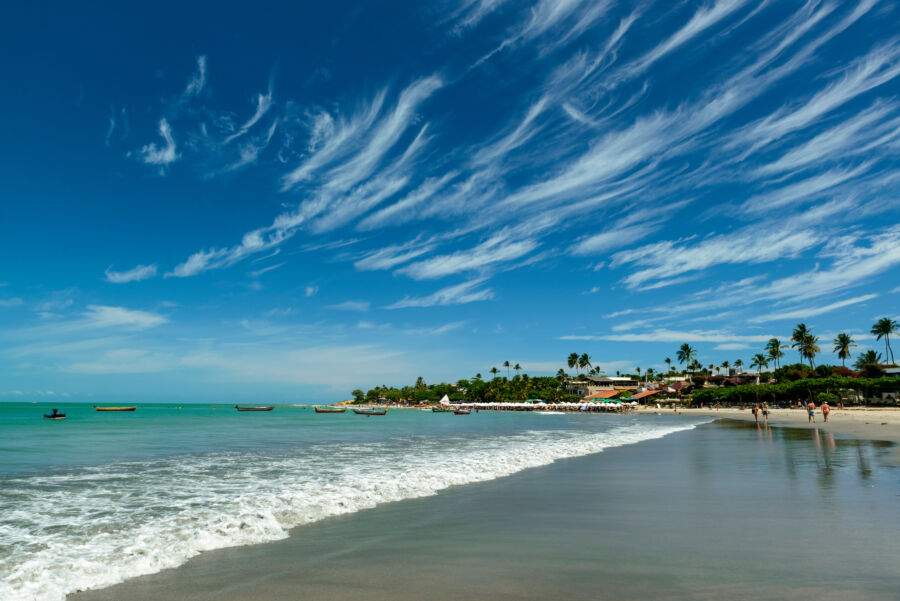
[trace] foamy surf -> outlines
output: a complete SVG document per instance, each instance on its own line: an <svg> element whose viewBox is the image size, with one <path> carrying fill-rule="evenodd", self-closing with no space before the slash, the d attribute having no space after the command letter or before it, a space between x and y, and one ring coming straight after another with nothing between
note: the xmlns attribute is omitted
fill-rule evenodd
<svg viewBox="0 0 900 601"><path fill-rule="evenodd" d="M694 428L696 424L658 425L638 423L597 432L546 430L477 437L410 437L354 446L326 444L305 447L301 451L220 453L74 469L62 473L6 479L0 492L0 600L11 601L62 601L69 593L113 584L180 565L203 551L284 539L291 528L328 517L363 510L383 503L431 495L449 487L499 478L529 468Z"/></svg>

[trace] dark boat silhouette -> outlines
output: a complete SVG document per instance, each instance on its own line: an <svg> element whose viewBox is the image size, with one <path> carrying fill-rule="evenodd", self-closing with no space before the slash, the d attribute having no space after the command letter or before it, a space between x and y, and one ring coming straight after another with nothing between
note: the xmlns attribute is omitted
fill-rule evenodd
<svg viewBox="0 0 900 601"><path fill-rule="evenodd" d="M58 412L57 408L53 408L51 414L44 414L44 418L52 420L62 420L66 419L66 414Z"/></svg>
<svg viewBox="0 0 900 601"><path fill-rule="evenodd" d="M263 406L243 407L235 404L235 408L239 411L244 412L264 412L271 411L275 408L272 406Z"/></svg>
<svg viewBox="0 0 900 601"><path fill-rule="evenodd" d="M136 410L136 406L109 406L105 407L97 406L93 406L96 411L103 412L132 412Z"/></svg>
<svg viewBox="0 0 900 601"><path fill-rule="evenodd" d="M344 407L325 407L315 406L315 413L344 413L347 409Z"/></svg>

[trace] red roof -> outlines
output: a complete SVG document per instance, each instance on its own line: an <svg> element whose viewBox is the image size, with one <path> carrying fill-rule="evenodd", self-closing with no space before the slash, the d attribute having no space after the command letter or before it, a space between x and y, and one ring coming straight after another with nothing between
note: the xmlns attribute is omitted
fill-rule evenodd
<svg viewBox="0 0 900 601"><path fill-rule="evenodd" d="M662 392L659 390L646 390L635 394L630 397L632 399L638 399L650 396Z"/></svg>
<svg viewBox="0 0 900 601"><path fill-rule="evenodd" d="M615 390L609 390L607 391L603 391L584 397L585 400L605 399L609 399L614 397L621 391Z"/></svg>

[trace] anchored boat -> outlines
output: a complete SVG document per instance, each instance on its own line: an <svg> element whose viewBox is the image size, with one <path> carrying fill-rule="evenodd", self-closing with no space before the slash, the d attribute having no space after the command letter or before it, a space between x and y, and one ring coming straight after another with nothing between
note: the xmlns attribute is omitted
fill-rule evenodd
<svg viewBox="0 0 900 601"><path fill-rule="evenodd" d="M319 406L314 407L315 413L343 413L347 410L343 407Z"/></svg>
<svg viewBox="0 0 900 601"><path fill-rule="evenodd" d="M235 408L239 411L244 412L264 412L271 411L275 408L272 406L263 406L243 407L235 404Z"/></svg>
<svg viewBox="0 0 900 601"><path fill-rule="evenodd" d="M381 416L386 414L387 410L383 408L362 408L360 409L353 409L354 413L360 415L373 416Z"/></svg>
<svg viewBox="0 0 900 601"><path fill-rule="evenodd" d="M105 407L97 406L93 406L96 411L101 412L132 412L136 410L136 406L111 406Z"/></svg>
<svg viewBox="0 0 900 601"><path fill-rule="evenodd" d="M470 409L457 408L452 412L456 415L469 415L471 411Z"/></svg>
<svg viewBox="0 0 900 601"><path fill-rule="evenodd" d="M58 412L58 410L54 408L51 414L44 414L44 418L52 420L62 420L66 419L66 414Z"/></svg>

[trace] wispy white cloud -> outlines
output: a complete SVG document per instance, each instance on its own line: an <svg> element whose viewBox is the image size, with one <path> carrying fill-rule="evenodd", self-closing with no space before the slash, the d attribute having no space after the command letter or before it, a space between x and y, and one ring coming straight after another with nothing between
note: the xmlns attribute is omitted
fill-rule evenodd
<svg viewBox="0 0 900 601"><path fill-rule="evenodd" d="M5 298L0 298L0 307L9 307L20 306L24 304L23 299L18 297L9 297Z"/></svg>
<svg viewBox="0 0 900 601"><path fill-rule="evenodd" d="M196 63L197 67L194 73L183 91L183 97L188 98L186 97L196 96L200 94L204 88L206 83L207 61L205 54L197 57Z"/></svg>
<svg viewBox="0 0 900 601"><path fill-rule="evenodd" d="M618 333L603 335L571 335L558 337L562 340L570 340L632 342L684 343L761 343L767 341L774 336L770 334L737 334L724 330L673 330L664 328L642 333Z"/></svg>
<svg viewBox="0 0 900 601"><path fill-rule="evenodd" d="M159 314L140 310L128 309L123 307L99 305L89 305L83 315L83 320L75 325L93 328L122 328L128 330L143 330L159 326L167 322L167 318Z"/></svg>
<svg viewBox="0 0 900 601"><path fill-rule="evenodd" d="M346 301L344 302L327 306L326 308L336 310L360 312L365 312L369 310L371 303L367 301Z"/></svg>
<svg viewBox="0 0 900 601"><path fill-rule="evenodd" d="M495 297L494 292L488 288L480 288L484 281L483 279L475 279L441 289L430 295L422 297L406 297L384 308L395 309L415 307L421 307L444 306L491 300Z"/></svg>
<svg viewBox="0 0 900 601"><path fill-rule="evenodd" d="M761 323L765 322L789 319L806 319L859 303L863 303L878 297L878 294L867 294L860 296L851 298L821 306L815 307L800 307L793 309L756 316L748 319L749 323Z"/></svg>
<svg viewBox="0 0 900 601"><path fill-rule="evenodd" d="M315 296L318 292L320 287L313 285L309 286L304 287L304 296L309 297Z"/></svg>
<svg viewBox="0 0 900 601"><path fill-rule="evenodd" d="M158 147L155 143L151 143L142 147L140 152L144 163L161 167L163 169L170 164L176 161L180 157L176 151L176 144L172 134L171 127L166 119L162 118L159 123L159 133L164 141L164 145Z"/></svg>
<svg viewBox="0 0 900 601"><path fill-rule="evenodd" d="M114 271L110 265L105 271L105 280L112 283L125 283L144 280L153 277L157 275L157 265L138 265L131 269L124 271Z"/></svg>
<svg viewBox="0 0 900 601"><path fill-rule="evenodd" d="M264 94L258 94L256 100L256 108L254 114L232 134L225 138L224 143L227 144L245 134L268 112L272 105L272 92L271 88Z"/></svg>

